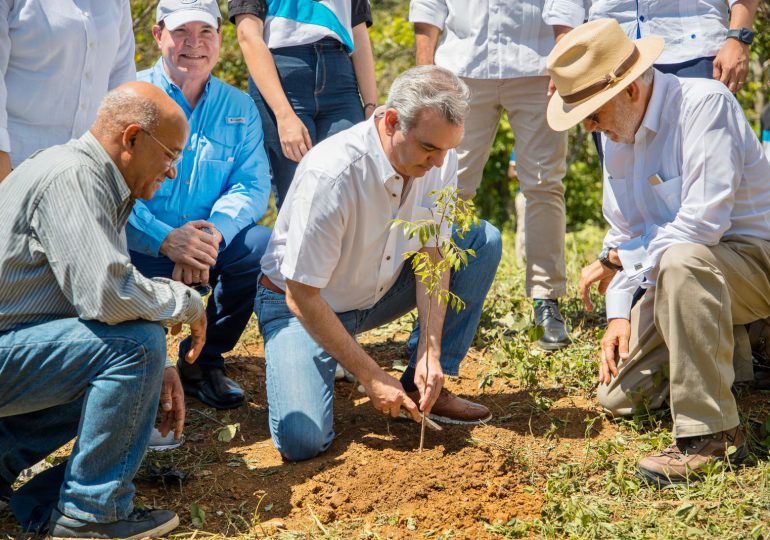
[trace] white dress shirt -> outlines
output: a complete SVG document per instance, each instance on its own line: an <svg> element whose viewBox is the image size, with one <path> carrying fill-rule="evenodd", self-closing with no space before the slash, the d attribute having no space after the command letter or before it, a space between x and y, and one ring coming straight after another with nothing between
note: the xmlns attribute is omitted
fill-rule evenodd
<svg viewBox="0 0 770 540"><path fill-rule="evenodd" d="M467 0L411 0L409 18L412 23L428 23L443 30L435 55L435 63L463 77L478 79L503 79L519 77L546 75L545 60L554 45L553 30L542 21L543 0L480 0L471 2Z"/></svg>
<svg viewBox="0 0 770 540"><path fill-rule="evenodd" d="M134 41L129 0L0 0L0 127L0 151L10 152L12 165L17 166L35 151L66 142L85 133L95 119L100 102L109 90L135 78Z"/></svg>
<svg viewBox="0 0 770 540"><path fill-rule="evenodd" d="M432 168L422 177L413 179L402 201L404 179L393 168L383 150L374 120L378 116L379 110L369 120L362 122L319 143L302 159L280 212L267 248L261 262L263 273L278 287L285 289L285 278L321 289L321 295L336 313L371 308L395 283L404 263L403 254L423 248L419 238L406 239L402 227L392 227L393 219L412 221L432 218L434 206L430 193L456 183L457 157L455 150L449 151L441 168ZM443 238L451 235L451 228L443 229Z"/></svg>
<svg viewBox="0 0 770 540"><path fill-rule="evenodd" d="M656 63L663 64L675 64L699 58L715 56L725 42L728 25L728 1L730 7L738 0L546 0L543 10L543 19L548 25L578 26L586 20L605 18L615 18L631 39L652 36L664 37L666 47Z"/></svg>
<svg viewBox="0 0 770 540"><path fill-rule="evenodd" d="M654 285L661 256L669 246L679 243L693 243L714 246L725 236L742 235L770 240L770 164L738 101L722 83L704 79L682 79L655 71L653 90L645 116L632 144L606 142L603 212L611 227L604 241L605 247L617 247L623 268L612 281L606 296L608 318L629 318L634 289Z"/></svg>

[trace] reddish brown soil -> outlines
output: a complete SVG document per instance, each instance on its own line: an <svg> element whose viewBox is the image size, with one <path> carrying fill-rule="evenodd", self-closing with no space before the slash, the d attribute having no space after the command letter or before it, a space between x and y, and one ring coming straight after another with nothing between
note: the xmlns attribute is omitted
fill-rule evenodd
<svg viewBox="0 0 770 540"><path fill-rule="evenodd" d="M372 408L366 397L354 392L352 383L338 382L335 389L335 429L337 436L326 454L303 463L285 463L270 441L264 384L264 357L258 338L246 338L229 361L229 372L251 394L248 405L234 411L216 411L190 399L186 444L177 451L148 455L149 463L172 466L189 474L188 480L162 483L151 479L145 467L137 480L139 499L147 505L172 508L179 513L183 525L178 532L192 532L190 508L194 502L207 514L203 530L220 538L281 532L272 526L278 523L290 531L318 534L324 529L341 538L357 538L366 531L375 531L382 538L417 538L432 530L438 535L452 529L459 537L487 538L484 523L507 523L511 518L530 519L539 515L546 474L563 462L585 459L586 438L612 436L617 429L598 418L587 434L585 419L600 416L593 402L552 388L542 392L555 402L545 414L537 410L529 393L506 381L497 381L483 393L478 388L479 374L486 370L484 354L473 350L463 365L462 376L446 384L455 393L485 403L496 415L489 425L470 427L449 426L439 433L427 431L425 451L418 453L419 425L405 421L391 421ZM368 352L385 368L404 356L403 335L364 338ZM240 423L238 433L230 443L217 441L218 421L224 424ZM16 536L7 514L0 514L0 530Z"/></svg>

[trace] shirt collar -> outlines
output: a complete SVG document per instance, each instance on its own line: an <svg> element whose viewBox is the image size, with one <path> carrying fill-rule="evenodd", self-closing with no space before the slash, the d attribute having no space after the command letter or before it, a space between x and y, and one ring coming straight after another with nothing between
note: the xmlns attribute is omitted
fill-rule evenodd
<svg viewBox="0 0 770 540"><path fill-rule="evenodd" d="M122 174L110 156L101 144L90 131L86 131L78 140L84 148L85 154L101 168L106 169L108 184L114 197L119 205L130 198L131 193Z"/></svg>
<svg viewBox="0 0 770 540"><path fill-rule="evenodd" d="M644 118L641 125L648 130L654 133L658 133L662 121L662 117L667 99L669 81L661 72L654 70L653 86L651 95Z"/></svg>
<svg viewBox="0 0 770 540"><path fill-rule="evenodd" d="M365 133L366 145L374 162L377 174L382 183L385 184L390 180L398 175L386 155L380 139L375 120L377 117L381 117L385 109L383 106L374 111L371 117L367 120Z"/></svg>
<svg viewBox="0 0 770 540"><path fill-rule="evenodd" d="M181 89L169 77L164 66L164 58L161 56L152 69L155 75L160 82L161 88L180 105L189 117L192 110ZM211 85L212 77L210 74L196 107L205 101Z"/></svg>

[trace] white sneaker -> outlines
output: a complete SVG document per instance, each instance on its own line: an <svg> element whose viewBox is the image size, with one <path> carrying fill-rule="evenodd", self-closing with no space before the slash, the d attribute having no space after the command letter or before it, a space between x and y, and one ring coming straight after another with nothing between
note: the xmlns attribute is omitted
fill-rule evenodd
<svg viewBox="0 0 770 540"><path fill-rule="evenodd" d="M185 440L183 435L178 439L174 439L174 432L170 431L164 438L157 428L153 428L148 445L148 449L156 451L163 451L175 449L181 446Z"/></svg>
<svg viewBox="0 0 770 540"><path fill-rule="evenodd" d="M335 374L335 380L345 380L349 382L356 382L356 377L339 363L337 363Z"/></svg>

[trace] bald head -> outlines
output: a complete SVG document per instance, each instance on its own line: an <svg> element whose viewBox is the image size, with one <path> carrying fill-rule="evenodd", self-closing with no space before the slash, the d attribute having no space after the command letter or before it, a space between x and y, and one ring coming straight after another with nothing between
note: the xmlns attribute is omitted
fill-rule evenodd
<svg viewBox="0 0 770 540"><path fill-rule="evenodd" d="M188 125L184 112L161 88L144 82L129 82L113 90L104 98L91 131L110 156L122 174L134 198L150 199L166 177L172 179L176 176L175 159L181 154L188 136Z"/></svg>
<svg viewBox="0 0 770 540"><path fill-rule="evenodd" d="M135 124L147 131L153 132L162 124L186 124L186 117L181 109L162 89L146 82L134 81L122 85L108 93L102 102L98 112L97 118L91 130L98 139L111 139L123 132L130 124Z"/></svg>

